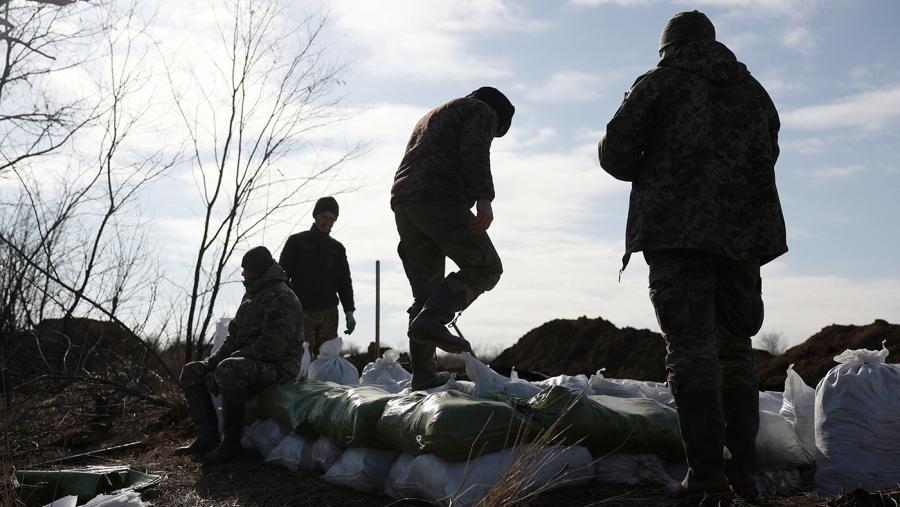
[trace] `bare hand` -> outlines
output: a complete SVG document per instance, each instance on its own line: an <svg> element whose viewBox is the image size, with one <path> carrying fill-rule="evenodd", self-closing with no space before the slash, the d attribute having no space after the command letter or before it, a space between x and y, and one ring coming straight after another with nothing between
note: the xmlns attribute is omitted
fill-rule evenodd
<svg viewBox="0 0 900 507"><path fill-rule="evenodd" d="M471 224L471 229L477 233L485 232L490 226L493 220L492 206L490 201L486 199L483 199L476 202L476 215Z"/></svg>

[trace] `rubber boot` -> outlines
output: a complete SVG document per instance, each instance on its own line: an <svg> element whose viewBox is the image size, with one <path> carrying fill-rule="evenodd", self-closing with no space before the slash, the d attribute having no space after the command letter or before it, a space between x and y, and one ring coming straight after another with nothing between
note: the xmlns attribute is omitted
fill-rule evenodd
<svg viewBox="0 0 900 507"><path fill-rule="evenodd" d="M730 505L732 496L725 472L724 456L725 436L725 426L723 418L721 397L719 391L702 391L691 393L677 393L675 399L681 434L688 466L688 471L683 481L670 487L668 492L670 497L698 500L704 505Z"/></svg>
<svg viewBox="0 0 900 507"><path fill-rule="evenodd" d="M188 445L174 449L174 455L197 454L201 456L209 452L219 444L218 422L217 415L208 391L205 386L201 385L184 390L187 399L189 410L196 432L196 438Z"/></svg>
<svg viewBox="0 0 900 507"><path fill-rule="evenodd" d="M240 455L242 450L240 442L245 412L245 393L236 391L222 391L223 417L223 435L222 442L211 452L205 456L203 461L207 464L218 464L232 459Z"/></svg>
<svg viewBox="0 0 900 507"><path fill-rule="evenodd" d="M471 346L468 341L449 332L446 326L452 319L459 307L456 296L452 292L445 284L440 284L424 304L421 311L410 323L408 335L411 341L436 347L451 353L471 352Z"/></svg>
<svg viewBox="0 0 900 507"><path fill-rule="evenodd" d="M448 372L438 372L437 369L434 346L420 343L410 340L409 344L410 348L410 363L412 371L412 376L410 388L414 391L423 390L444 385L450 380L451 376Z"/></svg>
<svg viewBox="0 0 900 507"><path fill-rule="evenodd" d="M723 408L726 426L726 445L731 452L732 458L726 461L726 474L728 478L733 492L738 496L748 499L758 498L759 494L755 484L756 454L756 439L759 427L759 394L757 389L752 387L743 388L725 389L722 394Z"/></svg>

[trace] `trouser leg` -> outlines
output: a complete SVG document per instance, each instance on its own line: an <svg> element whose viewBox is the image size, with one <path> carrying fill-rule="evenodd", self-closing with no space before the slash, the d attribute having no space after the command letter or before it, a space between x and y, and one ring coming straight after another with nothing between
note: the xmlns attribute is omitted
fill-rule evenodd
<svg viewBox="0 0 900 507"><path fill-rule="evenodd" d="M209 370L207 363L202 361L188 363L183 369L179 381L187 399L190 415L195 428L196 437L189 445L177 448L174 454L204 454L217 446L219 442L217 415L205 383Z"/></svg>

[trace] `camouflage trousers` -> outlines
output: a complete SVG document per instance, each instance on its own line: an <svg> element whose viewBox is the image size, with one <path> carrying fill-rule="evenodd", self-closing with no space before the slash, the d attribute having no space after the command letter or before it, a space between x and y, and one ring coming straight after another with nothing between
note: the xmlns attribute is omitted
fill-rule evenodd
<svg viewBox="0 0 900 507"><path fill-rule="evenodd" d="M650 296L666 345L667 354L665 359L669 386L673 392L693 392L746 387L756 388L758 383L756 366L751 347L751 337L760 330L764 314L761 293L760 267L758 261L733 261L697 250L657 250L643 253L649 267Z"/></svg>
<svg viewBox="0 0 900 507"><path fill-rule="evenodd" d="M487 233L476 233L471 230L470 225L474 216L465 204L449 202L401 202L394 204L395 221L400 238L398 252L411 287L414 300L413 308L420 308L435 290L444 285L455 295L457 303L456 312L465 309L480 295L496 286L502 273L502 263ZM459 270L451 273L445 277L445 264L448 257L458 266Z"/></svg>
<svg viewBox="0 0 900 507"><path fill-rule="evenodd" d="M223 391L240 392L250 396L271 385L292 382L294 378L280 366L251 358L241 357L229 357L218 363L215 368L211 368L207 360L191 362L186 364L183 368L179 379L179 383L183 389L188 390L202 384L212 393Z"/></svg>
<svg viewBox="0 0 900 507"><path fill-rule="evenodd" d="M318 355L320 346L326 341L330 340L338 336L338 311L337 307L323 309L304 309L303 314L303 339L309 343L310 352L314 357Z"/></svg>

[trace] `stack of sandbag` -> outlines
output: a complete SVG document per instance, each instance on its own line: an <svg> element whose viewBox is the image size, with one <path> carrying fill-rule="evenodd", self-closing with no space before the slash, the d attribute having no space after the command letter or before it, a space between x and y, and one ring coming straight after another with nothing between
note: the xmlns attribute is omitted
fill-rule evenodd
<svg viewBox="0 0 900 507"><path fill-rule="evenodd" d="M311 380L329 381L344 385L353 385L358 384L360 375L356 367L351 363L340 356L342 345L342 337L337 337L323 343L320 347L318 356L310 362L308 372L308 378Z"/></svg>
<svg viewBox="0 0 900 507"><path fill-rule="evenodd" d="M314 408L329 392L332 398L346 391L350 387L328 382L309 380L303 380L293 384L274 385L262 390L249 400L247 413L250 418L262 420L273 419L287 432L297 432L303 435L311 436L316 434L311 425L310 418Z"/></svg>
<svg viewBox="0 0 900 507"><path fill-rule="evenodd" d="M859 488L874 490L896 487L900 480L900 368L884 362L890 352L883 346L882 351L860 350L847 350L833 358L837 363L817 385L815 399L815 439L817 451L815 485L817 493L830 496L838 494L843 490Z"/></svg>
<svg viewBox="0 0 900 507"><path fill-rule="evenodd" d="M309 414L310 424L317 434L327 437L343 447L387 447L376 437L376 427L388 402L400 396L387 392L375 386L363 385L340 390L336 389L324 392Z"/></svg>
<svg viewBox="0 0 900 507"><path fill-rule="evenodd" d="M393 393L397 393L408 387L411 379L411 374L402 367L399 363L400 352L393 349L387 349L381 357L367 364L364 368L359 380L359 384L370 385L374 385L386 391Z"/></svg>

